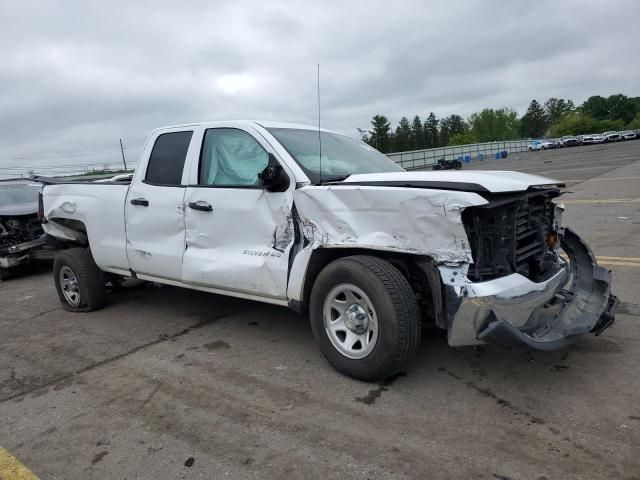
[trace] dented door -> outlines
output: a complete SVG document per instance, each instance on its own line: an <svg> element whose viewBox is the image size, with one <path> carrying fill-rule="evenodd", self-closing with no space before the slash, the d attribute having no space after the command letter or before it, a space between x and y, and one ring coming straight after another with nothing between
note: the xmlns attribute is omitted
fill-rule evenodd
<svg viewBox="0 0 640 480"><path fill-rule="evenodd" d="M183 200L185 193L185 187L182 183L183 171L193 132L189 130L163 133L156 137L145 172L135 172L142 177L132 182L125 204L127 244L127 254L131 268L137 275L180 281L182 272L182 256L185 244Z"/></svg>
<svg viewBox="0 0 640 480"><path fill-rule="evenodd" d="M291 216L292 191L272 192L265 191L256 176L267 166L269 146L245 130L234 128L207 129L202 144L197 185L187 187L184 201L185 211L186 247L183 258L183 282L195 285L277 299L286 299L286 291L289 251L293 241L293 224Z"/></svg>

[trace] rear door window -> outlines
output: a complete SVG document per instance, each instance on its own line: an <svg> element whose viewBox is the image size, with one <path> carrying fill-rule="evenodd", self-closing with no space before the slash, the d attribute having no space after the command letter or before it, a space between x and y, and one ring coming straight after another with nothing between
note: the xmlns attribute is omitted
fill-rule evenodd
<svg viewBox="0 0 640 480"><path fill-rule="evenodd" d="M185 131L181 132L173 132L163 134L157 137L148 164L145 179L146 183L161 185L180 185L187 153L193 133L192 131Z"/></svg>

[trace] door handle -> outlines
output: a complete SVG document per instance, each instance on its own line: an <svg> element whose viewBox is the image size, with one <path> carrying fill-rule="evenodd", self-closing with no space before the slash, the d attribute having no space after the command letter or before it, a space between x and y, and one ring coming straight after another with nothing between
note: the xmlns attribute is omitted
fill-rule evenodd
<svg viewBox="0 0 640 480"><path fill-rule="evenodd" d="M196 202L189 202L188 205L191 209L206 212L211 212L213 211L213 207L209 204L206 202L202 201L198 201Z"/></svg>
<svg viewBox="0 0 640 480"><path fill-rule="evenodd" d="M135 199L131 199L130 202L133 205L137 205L147 207L149 206L149 201L143 198L137 198Z"/></svg>

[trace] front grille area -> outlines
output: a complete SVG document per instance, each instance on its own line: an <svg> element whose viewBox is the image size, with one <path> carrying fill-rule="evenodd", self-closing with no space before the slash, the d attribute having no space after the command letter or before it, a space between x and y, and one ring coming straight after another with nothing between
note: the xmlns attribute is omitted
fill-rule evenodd
<svg viewBox="0 0 640 480"><path fill-rule="evenodd" d="M468 278L473 281L486 281L513 273L519 273L534 281L543 276L552 259L547 255L547 238L552 228L554 206L552 199L559 195L557 188L548 190L515 194L502 194L490 199L490 204L465 209L462 216L472 253L474 263L469 267Z"/></svg>
<svg viewBox="0 0 640 480"><path fill-rule="evenodd" d="M28 216L14 216L0 217L0 250L5 250L9 247L25 242L37 239L44 233L40 222L35 214Z"/></svg>

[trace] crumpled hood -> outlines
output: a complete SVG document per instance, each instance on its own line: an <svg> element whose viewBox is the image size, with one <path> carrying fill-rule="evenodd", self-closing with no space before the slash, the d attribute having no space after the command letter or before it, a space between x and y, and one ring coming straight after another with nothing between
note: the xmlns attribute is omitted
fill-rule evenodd
<svg viewBox="0 0 640 480"><path fill-rule="evenodd" d="M22 216L33 215L37 214L38 208L38 203L27 203L29 204L5 205L0 205L0 217L4 216L9 217Z"/></svg>
<svg viewBox="0 0 640 480"><path fill-rule="evenodd" d="M562 182L545 177L512 171L479 171L468 170L464 171L417 171L362 174L351 175L341 183L348 183L362 185L425 188L431 188L475 192L489 192L494 193L526 191L529 187L540 186L565 186Z"/></svg>

